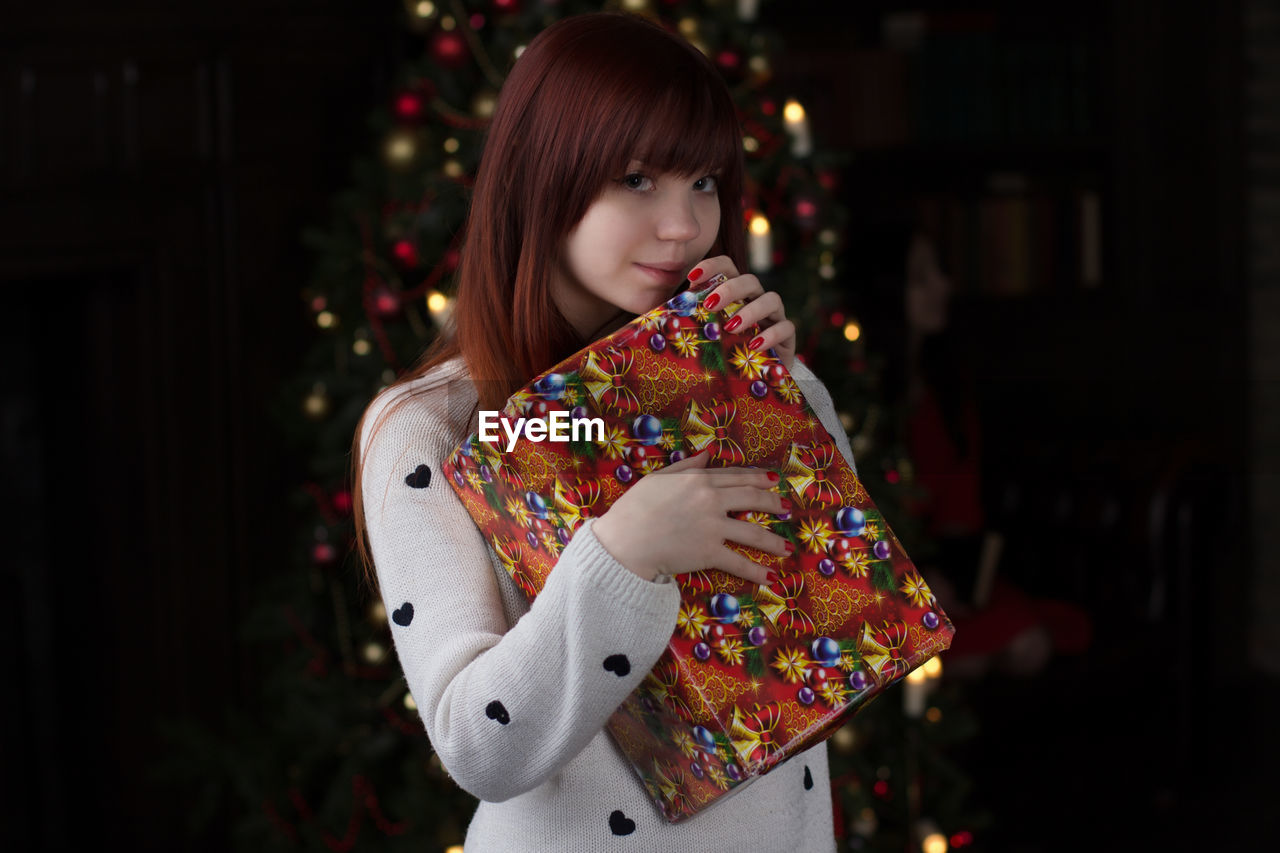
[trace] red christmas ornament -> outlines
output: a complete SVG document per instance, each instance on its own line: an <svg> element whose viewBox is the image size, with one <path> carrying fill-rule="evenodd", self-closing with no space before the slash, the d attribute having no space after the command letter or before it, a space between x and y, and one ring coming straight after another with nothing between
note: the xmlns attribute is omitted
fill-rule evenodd
<svg viewBox="0 0 1280 853"><path fill-rule="evenodd" d="M766 371L765 376L766 380L772 385L777 386L789 375L785 367L780 364L772 364Z"/></svg>
<svg viewBox="0 0 1280 853"><path fill-rule="evenodd" d="M843 536L837 536L832 538L828 547L828 552L832 558L838 562L847 555L853 545L848 538Z"/></svg>
<svg viewBox="0 0 1280 853"><path fill-rule="evenodd" d="M953 834L950 839L950 846L956 848L961 848L969 846L973 843L973 837L972 833L966 830L962 830Z"/></svg>
<svg viewBox="0 0 1280 853"><path fill-rule="evenodd" d="M450 31L438 30L432 37L430 47L431 54L438 64L447 68L458 68L466 61L467 51L465 42L461 34L456 31Z"/></svg>
<svg viewBox="0 0 1280 853"><path fill-rule="evenodd" d="M426 102L422 93L409 91L411 92L403 92L396 96L394 103L394 111L397 118L402 121L407 122L417 121L424 116L426 108Z"/></svg>
<svg viewBox="0 0 1280 853"><path fill-rule="evenodd" d="M876 796L885 800L889 799L891 796L888 783L886 780L880 779L873 784L873 791Z"/></svg>
<svg viewBox="0 0 1280 853"><path fill-rule="evenodd" d="M342 490L335 493L332 498L332 503L335 511L345 515L350 513L353 508L353 501L351 493L345 490Z"/></svg>
<svg viewBox="0 0 1280 853"><path fill-rule="evenodd" d="M417 266L419 262L419 257L417 249L413 242L408 240L399 240L393 246L393 254L397 261L402 267L409 268L413 268Z"/></svg>
<svg viewBox="0 0 1280 853"><path fill-rule="evenodd" d="M375 290L373 297L373 308L376 313L381 316L389 316L394 314L400 310L400 300L390 289L385 286L378 286Z"/></svg>
<svg viewBox="0 0 1280 853"><path fill-rule="evenodd" d="M723 68L727 70L733 71L738 69L741 60L738 54L730 50L722 50L717 54L716 61Z"/></svg>
<svg viewBox="0 0 1280 853"><path fill-rule="evenodd" d="M336 559L337 553L333 545L325 542L315 544L312 550L312 559L318 565L326 565L331 563Z"/></svg>

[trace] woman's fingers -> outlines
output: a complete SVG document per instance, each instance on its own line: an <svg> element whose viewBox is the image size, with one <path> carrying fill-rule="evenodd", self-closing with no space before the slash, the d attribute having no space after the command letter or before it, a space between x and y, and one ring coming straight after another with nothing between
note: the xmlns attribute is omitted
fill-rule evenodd
<svg viewBox="0 0 1280 853"><path fill-rule="evenodd" d="M726 519L724 539L779 556L786 556L790 554L793 547L790 542L783 537L752 522L735 519Z"/></svg>
<svg viewBox="0 0 1280 853"><path fill-rule="evenodd" d="M774 492L747 485L722 489L720 493L723 508L727 512L762 512L776 515L787 510L786 499Z"/></svg>
<svg viewBox="0 0 1280 853"><path fill-rule="evenodd" d="M727 547L722 546L712 567L760 585L767 585L771 582L769 576L773 570L752 561L740 554Z"/></svg>

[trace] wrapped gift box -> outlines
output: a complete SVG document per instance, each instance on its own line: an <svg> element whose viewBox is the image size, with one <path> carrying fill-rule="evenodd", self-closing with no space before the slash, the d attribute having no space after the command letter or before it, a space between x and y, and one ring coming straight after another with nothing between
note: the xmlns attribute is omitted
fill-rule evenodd
<svg viewBox="0 0 1280 853"><path fill-rule="evenodd" d="M517 584L534 599L579 525L602 513L639 478L689 454L710 449L710 467L755 466L781 474L776 490L793 502L790 514L736 513L793 541L794 554L782 558L731 542L728 546L778 573L771 586L758 586L713 568L677 576L682 598L675 631L658 664L606 724L665 817L673 822L686 818L832 734L870 700L950 644L954 628L786 368L773 354L746 348L753 334L724 335L720 325L737 304L715 313L702 307L708 289L683 293L553 368L510 397L487 441L478 432L459 445L443 466L449 481ZM602 419L605 431L588 439L584 427L592 418Z"/></svg>

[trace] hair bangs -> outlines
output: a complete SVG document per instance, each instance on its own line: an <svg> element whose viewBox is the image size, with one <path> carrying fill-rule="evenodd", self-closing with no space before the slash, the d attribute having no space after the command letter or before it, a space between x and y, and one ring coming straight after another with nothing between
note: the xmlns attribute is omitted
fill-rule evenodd
<svg viewBox="0 0 1280 853"><path fill-rule="evenodd" d="M672 86L651 99L632 114L645 117L635 123L629 154L654 169L675 174L697 176L727 170L734 163L740 144L736 116L728 105L718 104L707 89L693 85Z"/></svg>

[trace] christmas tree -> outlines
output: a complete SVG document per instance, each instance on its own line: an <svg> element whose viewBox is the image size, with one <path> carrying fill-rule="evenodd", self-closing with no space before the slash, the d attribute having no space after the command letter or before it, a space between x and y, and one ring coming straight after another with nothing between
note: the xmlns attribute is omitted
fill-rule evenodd
<svg viewBox="0 0 1280 853"><path fill-rule="evenodd" d="M461 843L475 800L452 783L434 754L396 664L385 608L365 584L354 552L349 450L357 422L369 399L415 361L452 311L452 279L471 181L504 74L536 32L562 16L600 10L600 5L561 0L407 0L404 21L423 49L403 67L386 103L369 117L370 153L353 164L350 186L333 199L330 222L303 235L316 260L301 296L317 332L295 378L282 392L277 420L307 461L309 478L297 491L297 566L261 590L259 611L245 628L245 640L260 649L266 672L259 708L231 711L216 735L188 725L174 726L176 767L201 780L192 822L230 821L236 844L252 850L444 850ZM774 89L771 62L782 42L758 24L758 2L735 0L625 0L605 6L648 15L690 40L719 66L739 106L748 176L745 189L750 267L767 289L778 290L798 330L799 356L827 383L841 411L866 487L908 549L922 540L909 515L898 509L911 480L903 448L882 438L874 361L860 348L858 319L843 313L845 212L835 200L844 161L815 144L802 104ZM921 673L866 708L834 736L831 754L837 838L842 849L937 850L971 843L978 824L967 806L967 781L947 753L971 733L960 697Z"/></svg>

